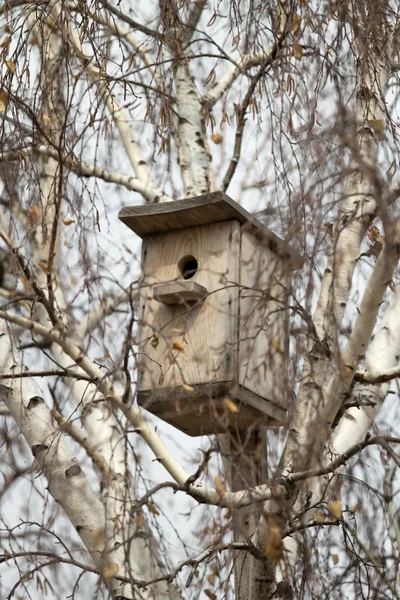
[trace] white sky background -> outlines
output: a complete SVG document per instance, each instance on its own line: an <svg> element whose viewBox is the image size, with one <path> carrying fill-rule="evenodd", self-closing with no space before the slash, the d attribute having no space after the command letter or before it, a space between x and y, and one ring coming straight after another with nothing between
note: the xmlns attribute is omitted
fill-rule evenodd
<svg viewBox="0 0 400 600"><path fill-rule="evenodd" d="M65 283L76 306L83 308L96 303L106 289L115 289L117 283L125 287L139 276L140 239L117 219L121 206L142 203L139 195L114 185L85 179L86 189L79 212L67 211L65 217L76 219L84 227L88 254L93 262L93 272L97 271L99 264L104 277L101 282L93 281L89 293L84 289L75 299L75 292L82 277L82 265L76 248L80 239L78 229L73 226L65 229L65 256ZM242 149L243 158L227 193L251 212L262 210L272 203L277 209L270 226L281 235L285 234L289 201L286 188L278 183L276 167L281 172L279 141L289 135L287 127L288 100L284 101L283 131L285 135L281 137L275 120L271 131L267 98L259 121L249 117ZM162 491L154 497L172 520L172 524L162 516L159 522L167 532L171 564L186 555L174 531L174 526L192 552L201 546L193 534L196 523L214 510L202 507L178 494ZM317 118L321 125L315 125L315 139L305 136L297 140L291 155L286 140L282 149L285 156L288 180L292 193L296 193L303 177L307 180L307 162L311 168L318 156L319 149L317 137L324 128L331 126L336 108L334 86L328 82L317 108ZM175 198L183 197L174 153L169 166L167 155L153 156L153 125L143 123L144 108L139 98L132 115L137 138L159 184L172 194L171 176L176 190ZM37 491L44 492L44 480L36 477L34 481L22 480L2 499L1 516L9 527L16 526L29 501L29 519L44 523L48 517ZM121 145L99 135L86 136L82 157L91 163L95 154L98 165L132 175L132 169ZM208 447L210 438L191 438L153 417L158 429L175 456L180 459L189 472L194 471L193 460L199 458L199 449ZM218 147L209 140L217 179L227 169L233 144L234 126L219 127L218 110L215 110L217 125L214 131L223 135L224 143ZM107 317L106 345L113 360L119 360L127 315ZM141 460L149 487L168 478L163 468L153 461L151 452L135 440L135 433L130 435ZM393 432L400 420L397 394L389 396L377 424L380 431ZM153 10L151 3L141 0L134 4L133 17L154 27L149 11ZM309 213L305 217L307 236L303 230L298 233L298 242L306 239L311 248L317 232L314 226L312 207L308 207ZM0 567L0 593L2 598L16 579L16 569ZM269 101L277 114L282 108L280 94L282 82L271 77ZM221 19L205 31L223 46L226 39L225 21ZM370 259L359 270L353 286L360 296L372 264ZM85 95L79 107L82 124L91 106L95 91L91 88L90 96ZM60 514L56 522L48 525L59 533L65 527L65 540L72 532ZM82 188L75 175L70 175L69 193L80 197ZM91 344L90 353L91 357L102 357L104 353L98 337ZM85 575L76 598L86 598L89 591L89 576ZM209 59L206 70L194 61L193 66L203 82L214 59ZM51 597L30 585L29 590L32 599ZM381 158L384 171L390 165L391 157L382 149ZM308 91L311 75L301 88L302 95L310 91L310 105L314 97L313 89ZM242 189L266 178L269 184L262 188ZM59 572L66 581L75 577L64 565ZM90 474L90 465L81 449L76 448L77 455L89 468L85 471ZM293 119L294 128L301 127L310 115L303 110L303 121ZM329 203L338 198L325 197L327 220L332 218ZM28 451L21 452L21 460L30 465L32 460ZM39 381L42 393L51 402L45 382ZM32 83L34 81L35 61L33 52L30 66ZM308 298L308 308L312 311L317 295ZM293 61L293 77L300 76L295 70L304 66ZM229 66L224 63L217 67L217 77ZM95 208L99 213L100 233L95 224ZM228 95L231 113L236 93ZM34 353L26 351L26 361L29 365ZM397 104L397 90L392 89L389 93ZM350 321L354 313L354 302L347 313ZM79 320L81 313L79 308L73 310ZM296 159L301 163L301 170L296 168ZM71 535L72 542L77 541L77 536ZM7 465L7 455L3 453L3 459ZM323 259L318 268L323 271ZM351 66L347 72L351 80ZM73 411L73 404L65 404ZM303 277L308 277L306 266ZM272 132L275 142L271 146ZM183 581L188 574L184 570ZM314 270L313 277L318 280Z"/></svg>

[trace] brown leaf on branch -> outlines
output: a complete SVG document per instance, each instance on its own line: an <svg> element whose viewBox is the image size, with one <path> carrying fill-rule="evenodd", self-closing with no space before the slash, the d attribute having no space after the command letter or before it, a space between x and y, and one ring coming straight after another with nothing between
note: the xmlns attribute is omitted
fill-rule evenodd
<svg viewBox="0 0 400 600"><path fill-rule="evenodd" d="M223 136L220 134L214 133L216 134L212 134L211 137L212 141L217 145L219 145L221 144L223 140Z"/></svg>
<svg viewBox="0 0 400 600"><path fill-rule="evenodd" d="M341 501L339 500L337 501L328 503L328 507L329 511L339 520L342 516L343 510L343 506Z"/></svg>
<svg viewBox="0 0 400 600"><path fill-rule="evenodd" d="M191 386L184 383L183 382L182 387L186 392L192 393L194 392L194 388Z"/></svg>
<svg viewBox="0 0 400 600"><path fill-rule="evenodd" d="M237 413L239 410L239 409L236 403L234 402L229 398L225 398L223 402L225 407L229 412L233 413Z"/></svg>
<svg viewBox="0 0 400 600"><path fill-rule="evenodd" d="M5 63L9 72L13 74L16 72L16 67L15 63L11 60L6 60Z"/></svg>
<svg viewBox="0 0 400 600"><path fill-rule="evenodd" d="M295 44L293 48L293 55L296 60L301 61L302 57L303 57L303 49L302 45L298 44Z"/></svg>
<svg viewBox="0 0 400 600"><path fill-rule="evenodd" d="M274 516L270 516L268 519L268 539L265 551L265 555L274 562L278 562L282 558L283 552L283 548L282 533L280 524L278 519Z"/></svg>
<svg viewBox="0 0 400 600"><path fill-rule="evenodd" d="M185 347L183 341L179 339L175 339L173 342L172 348L175 350L180 351L184 351L185 349Z"/></svg>
<svg viewBox="0 0 400 600"><path fill-rule="evenodd" d="M215 485L215 488L219 496L222 497L226 494L226 489L223 483L220 478L220 477L217 476L214 481Z"/></svg>
<svg viewBox="0 0 400 600"><path fill-rule="evenodd" d="M147 506L150 512L155 515L159 515L160 514L156 506L150 500L147 504Z"/></svg>
<svg viewBox="0 0 400 600"><path fill-rule="evenodd" d="M104 579L108 580L111 579L116 576L119 570L119 567L117 563L110 561L104 565L102 570Z"/></svg>

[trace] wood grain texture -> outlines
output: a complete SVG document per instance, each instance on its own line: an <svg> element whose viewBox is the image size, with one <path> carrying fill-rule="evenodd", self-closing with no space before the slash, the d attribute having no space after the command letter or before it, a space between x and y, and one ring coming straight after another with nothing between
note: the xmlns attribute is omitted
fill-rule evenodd
<svg viewBox="0 0 400 600"><path fill-rule="evenodd" d="M285 309L285 297L288 280L286 261L258 242L256 238L247 232L243 232L241 242L241 284L240 303L239 383L250 392L274 402L278 407L287 408L288 396L286 386L286 366L284 358L287 353L287 313Z"/></svg>
<svg viewBox="0 0 400 600"><path fill-rule="evenodd" d="M200 300L206 297L208 292L206 288L195 282L191 281L185 281L183 282L177 282L162 284L160 284L153 286L153 298L159 302L168 305L185 304Z"/></svg>
<svg viewBox="0 0 400 600"><path fill-rule="evenodd" d="M238 390L236 398L232 393L231 382L209 382L209 383L193 385L193 391L186 390L182 386L151 391L141 391L136 395L139 405L189 435L194 436L219 433L224 433L229 430L257 429L263 426L273 427L281 425L285 417L285 412L262 398L257 398L259 404L257 409L248 403L249 395L241 393L245 390ZM233 398L237 406L239 412L233 412L223 403L226 397ZM260 406L264 410L259 410Z"/></svg>
<svg viewBox="0 0 400 600"><path fill-rule="evenodd" d="M141 327L138 362L139 370L138 391L177 387L214 381L231 380L233 371L237 369L237 332L240 231L238 221L230 221L150 236L144 240L142 264L145 284L140 293ZM178 265L182 258L188 255L194 256L198 262L198 268L191 280L206 288L209 295L203 300L188 307L176 305L171 307L153 300L153 285L180 281L182 277Z"/></svg>
<svg viewBox="0 0 400 600"><path fill-rule="evenodd" d="M299 254L292 249L288 244L277 236L257 219L224 193L219 191L192 198L159 204L150 204L122 208L118 217L140 237L197 226L232 220L236 220L260 239L275 252L287 259L291 269L299 268L303 261Z"/></svg>

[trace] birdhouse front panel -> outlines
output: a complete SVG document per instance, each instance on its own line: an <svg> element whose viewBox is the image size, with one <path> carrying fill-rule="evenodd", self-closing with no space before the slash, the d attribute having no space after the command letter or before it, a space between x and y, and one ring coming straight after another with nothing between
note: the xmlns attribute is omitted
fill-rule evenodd
<svg viewBox="0 0 400 600"><path fill-rule="evenodd" d="M148 236L144 239L142 256L143 284L140 294L140 319L141 323L138 366L139 370L138 392L177 388L210 382L230 381L237 366L236 355L237 350L238 320L240 227L238 221L229 221Z"/></svg>

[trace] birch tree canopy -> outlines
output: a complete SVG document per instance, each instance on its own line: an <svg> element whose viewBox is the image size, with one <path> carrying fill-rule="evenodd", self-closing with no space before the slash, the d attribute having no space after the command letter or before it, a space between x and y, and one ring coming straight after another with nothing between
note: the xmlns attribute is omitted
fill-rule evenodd
<svg viewBox="0 0 400 600"><path fill-rule="evenodd" d="M399 76L400 62L400 9L397 0L159 0L152 2L125 0L3 0L0 6L0 419L2 462L0 484L0 598L140 600L251 600L400 598L399 550L400 374ZM227 244L252 230L251 223L235 220L229 235L221 222L213 223L211 274L219 286L211 294L203 287L197 304L215 308L198 355L189 355L186 333L196 308L193 298L174 309L172 322L160 325L154 313L142 313L154 285L144 274L140 239L117 218L122 208L138 205L158 205L215 193L225 192L271 232L250 247L238 242L236 255ZM177 423L184 421L183 390L188 397L201 382L191 375L191 360L210 372L209 381L223 389L218 398L202 396L202 409L218 426L206 435L190 437L154 414L154 405L138 403L138 387L146 369L152 372L151 393L171 380L167 400ZM279 419L260 417L243 425L242 376L256 393L280 406ZM188 251L176 268L189 281L201 264ZM234 325L238 338L222 347L219 315ZM233 280L234 265L257 274L250 282ZM164 345L170 361L167 370L151 353ZM153 232L167 265L170 248ZM279 268L270 257L277 247L285 248ZM236 294L237 303L222 304L222 295ZM185 247L198 232L195 227L186 230ZM219 369L229 362L229 387ZM222 251L229 266L220 268ZM302 257L289 266L289 256Z"/></svg>

